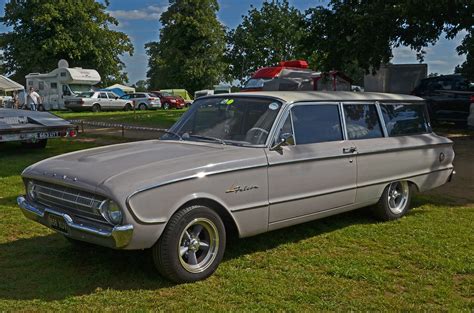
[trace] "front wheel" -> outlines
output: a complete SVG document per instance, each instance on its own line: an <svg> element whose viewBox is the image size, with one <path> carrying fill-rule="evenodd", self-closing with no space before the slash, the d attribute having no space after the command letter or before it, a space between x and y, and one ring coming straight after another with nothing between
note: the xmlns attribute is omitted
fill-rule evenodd
<svg viewBox="0 0 474 313"><path fill-rule="evenodd" d="M168 279L177 283L192 282L205 279L214 273L223 257L226 243L226 236L224 224L218 214L211 209L205 206L196 205L185 208L177 212L170 220L159 240L152 248L153 261L156 267L161 274Z"/></svg>
<svg viewBox="0 0 474 313"><path fill-rule="evenodd" d="M92 112L100 112L101 110L101 108L99 104L94 104L92 107Z"/></svg>
<svg viewBox="0 0 474 313"><path fill-rule="evenodd" d="M166 110L168 110L170 107L169 103L164 103L163 105L163 109Z"/></svg>
<svg viewBox="0 0 474 313"><path fill-rule="evenodd" d="M385 188L383 193L379 201L373 208L373 212L376 217L381 220L386 221L394 220L399 218L405 215L408 211L410 209L412 193L412 188L407 181L397 181L391 183Z"/></svg>
<svg viewBox="0 0 474 313"><path fill-rule="evenodd" d="M27 148L30 149L44 149L47 145L47 139L39 139L41 140L33 141L26 141L22 142L22 145Z"/></svg>

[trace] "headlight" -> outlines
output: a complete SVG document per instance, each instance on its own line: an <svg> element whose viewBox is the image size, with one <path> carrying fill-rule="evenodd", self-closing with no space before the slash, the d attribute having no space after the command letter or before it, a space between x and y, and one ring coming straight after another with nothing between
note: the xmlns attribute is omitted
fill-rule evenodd
<svg viewBox="0 0 474 313"><path fill-rule="evenodd" d="M121 223L122 221L122 212L119 207L118 204L111 200L106 200L101 203L100 208L100 212L103 217L109 222L115 225Z"/></svg>
<svg viewBox="0 0 474 313"><path fill-rule="evenodd" d="M33 200L36 198L36 186L33 181L28 181L27 186L27 194L30 199Z"/></svg>

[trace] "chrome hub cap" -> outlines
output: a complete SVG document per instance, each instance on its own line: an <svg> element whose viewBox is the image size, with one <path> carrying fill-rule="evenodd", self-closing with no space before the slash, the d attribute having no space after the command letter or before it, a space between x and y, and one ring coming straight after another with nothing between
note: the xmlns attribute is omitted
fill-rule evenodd
<svg viewBox="0 0 474 313"><path fill-rule="evenodd" d="M409 187L408 182L404 181L394 182L390 184L388 191L388 205L391 212L395 214L399 214L403 212L408 200L409 191Z"/></svg>
<svg viewBox="0 0 474 313"><path fill-rule="evenodd" d="M184 269L191 273L198 273L206 270L213 262L217 254L219 243L219 237L217 229L214 223L208 219L204 218L197 218L190 222L184 229L180 237L178 249L178 254L180 262Z"/></svg>

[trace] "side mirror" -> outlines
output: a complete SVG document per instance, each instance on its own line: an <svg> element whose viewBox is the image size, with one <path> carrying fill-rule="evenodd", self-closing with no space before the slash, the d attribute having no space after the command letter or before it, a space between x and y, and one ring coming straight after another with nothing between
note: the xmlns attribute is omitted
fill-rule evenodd
<svg viewBox="0 0 474 313"><path fill-rule="evenodd" d="M279 137L279 141L270 148L270 150L281 150L281 148L283 145L292 144L294 143L294 137L292 133L281 133Z"/></svg>

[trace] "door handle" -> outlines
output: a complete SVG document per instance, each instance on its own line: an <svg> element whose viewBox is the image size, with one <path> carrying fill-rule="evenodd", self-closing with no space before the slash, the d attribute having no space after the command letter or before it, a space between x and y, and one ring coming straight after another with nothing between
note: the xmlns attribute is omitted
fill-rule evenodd
<svg viewBox="0 0 474 313"><path fill-rule="evenodd" d="M343 153L347 154L356 152L357 150L358 149L354 146L351 147L343 148Z"/></svg>

